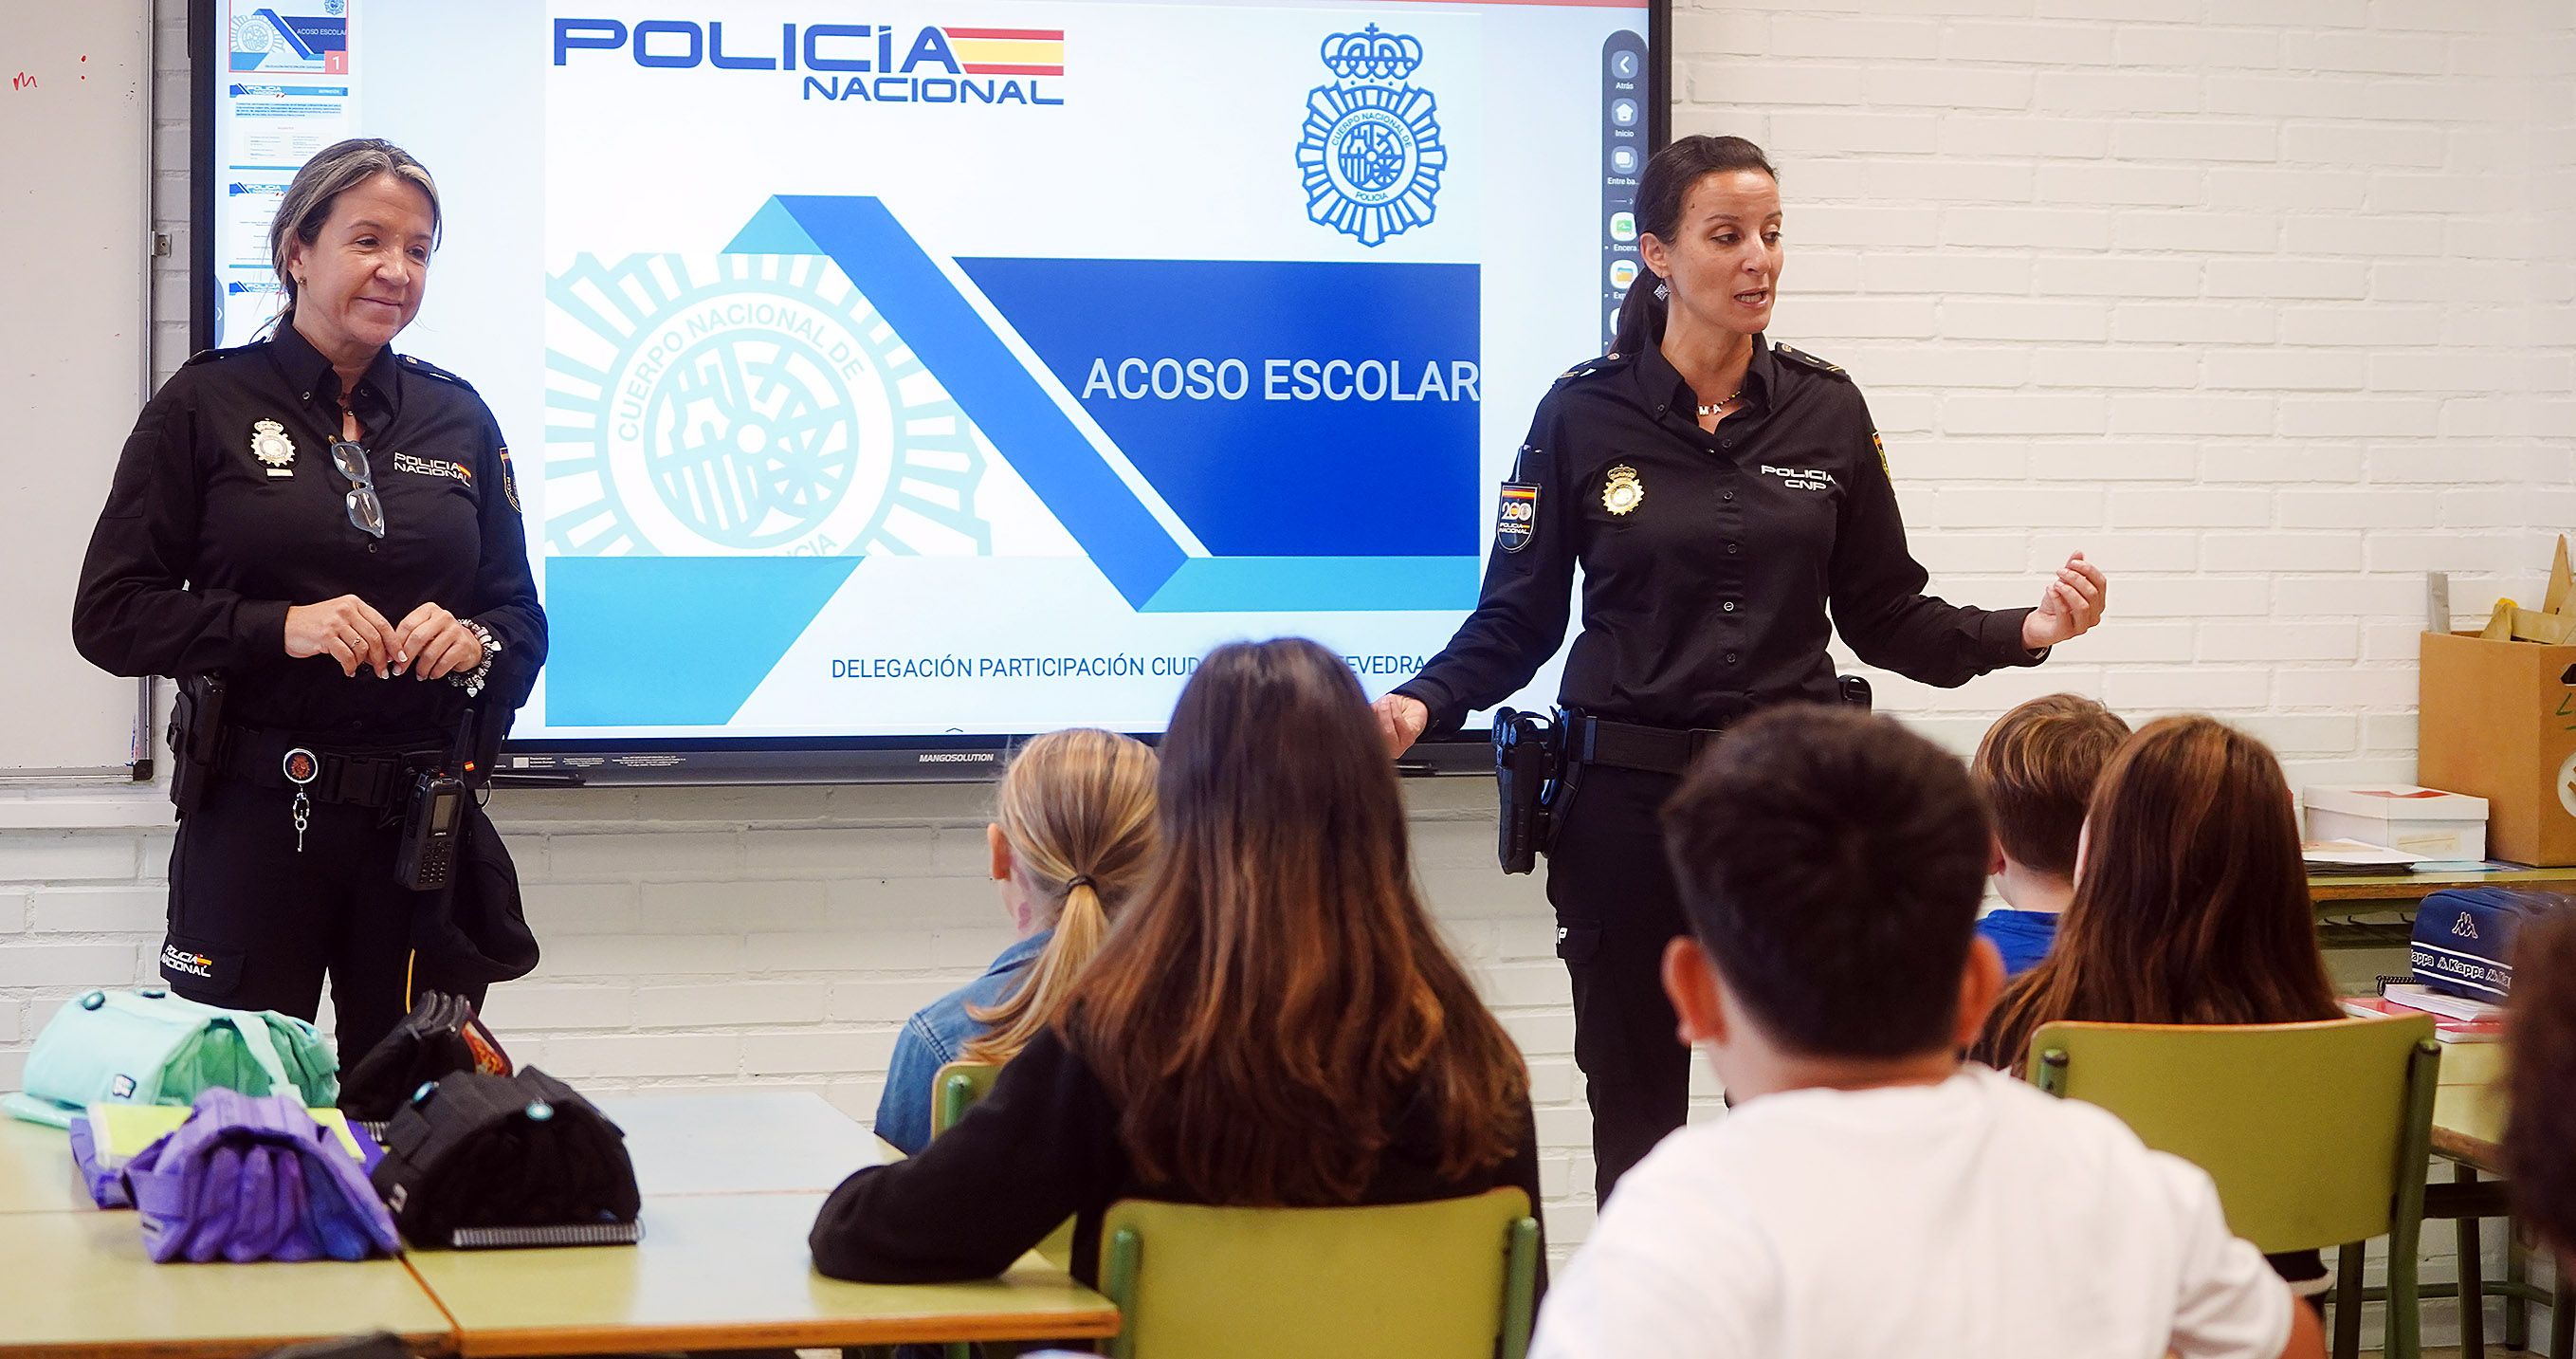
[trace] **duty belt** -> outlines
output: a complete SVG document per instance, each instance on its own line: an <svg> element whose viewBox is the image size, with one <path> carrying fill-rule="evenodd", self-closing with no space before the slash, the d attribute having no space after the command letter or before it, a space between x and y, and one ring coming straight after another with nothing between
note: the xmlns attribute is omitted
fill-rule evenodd
<svg viewBox="0 0 2576 1359"><path fill-rule="evenodd" d="M1725 728L1670 729L1633 724L1569 712L1565 720L1565 758L1568 764L1594 764L1671 775L1682 775L1722 734Z"/></svg>
<svg viewBox="0 0 2576 1359"><path fill-rule="evenodd" d="M313 757L316 774L305 790L314 801L383 809L403 795L405 769L437 764L445 753L433 745L412 749L335 750L312 744L312 738L294 733L239 727L227 732L226 750L220 762L221 772L228 778L263 787L288 788L296 785L284 772L288 756L299 751Z"/></svg>

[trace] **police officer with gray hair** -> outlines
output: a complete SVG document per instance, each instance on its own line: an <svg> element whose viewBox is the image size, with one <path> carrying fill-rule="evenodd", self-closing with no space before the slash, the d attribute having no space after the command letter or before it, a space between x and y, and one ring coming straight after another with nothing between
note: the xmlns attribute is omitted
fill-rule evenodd
<svg viewBox="0 0 2576 1359"><path fill-rule="evenodd" d="M81 654L113 674L175 676L173 797L180 807L161 972L179 994L217 1005L314 1016L328 976L344 1066L392 1029L422 989L470 996L535 964L506 850L475 801L510 715L525 699L548 645L505 445L491 411L463 379L389 348L418 312L442 221L435 181L414 157L387 142L362 138L323 149L293 177L270 230L274 267L287 304L267 339L192 357L147 404L124 449L82 570L71 630Z"/></svg>
<svg viewBox="0 0 2576 1359"><path fill-rule="evenodd" d="M1840 367L1766 339L1784 256L1778 175L1760 149L1743 138L1688 136L1654 155L1640 181L1636 210L1645 269L1624 300L1611 353L1568 371L1544 398L1500 501L1495 542L1478 607L1422 672L1374 705L1396 752L1516 693L1564 641L1575 566L1583 567L1582 625L1566 661L1554 733L1564 753L1551 784L1548 892L1558 920L1558 951L1571 976L1578 1064L1587 1078L1599 1196L1686 1116L1690 1058L1659 980L1664 952L1684 927L1656 816L1692 759L1734 721L1769 704L1844 698L1826 647L1836 627L1862 660L1933 685L1954 686L1996 667L2033 665L2102 618L2106 579L2078 552L2053 576L2036 608L1987 612L1922 594L1928 574L1911 558L1877 433L1858 388Z"/></svg>

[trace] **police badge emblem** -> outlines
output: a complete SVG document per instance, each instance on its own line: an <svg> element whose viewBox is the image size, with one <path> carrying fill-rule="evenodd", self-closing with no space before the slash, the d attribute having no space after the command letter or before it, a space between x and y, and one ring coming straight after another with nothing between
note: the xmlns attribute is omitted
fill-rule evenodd
<svg viewBox="0 0 2576 1359"><path fill-rule="evenodd" d="M1423 62L1423 45L1412 36L1388 34L1369 24L1362 32L1333 34L1321 44L1320 58L1339 81L1310 90L1297 158L1302 173L1310 221L1352 236L1371 248L1434 218L1434 200L1447 159L1435 113L1434 94L1401 82Z"/></svg>
<svg viewBox="0 0 2576 1359"><path fill-rule="evenodd" d="M264 419L255 422L250 451L270 478L292 477L297 450L280 422Z"/></svg>
<svg viewBox="0 0 2576 1359"><path fill-rule="evenodd" d="M1644 489L1635 469L1623 464L1610 469L1603 489L1602 502L1605 509L1614 516L1624 516L1634 511L1644 498Z"/></svg>
<svg viewBox="0 0 2576 1359"><path fill-rule="evenodd" d="M1534 536L1539 489L1535 483L1507 481L1502 485L1497 514L1496 539L1501 550L1515 553L1524 549Z"/></svg>

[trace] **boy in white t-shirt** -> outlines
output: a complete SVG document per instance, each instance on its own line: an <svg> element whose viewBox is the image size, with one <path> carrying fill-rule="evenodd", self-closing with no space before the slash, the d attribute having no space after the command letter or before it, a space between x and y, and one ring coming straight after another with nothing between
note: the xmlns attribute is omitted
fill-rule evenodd
<svg viewBox="0 0 2576 1359"><path fill-rule="evenodd" d="M1703 1048L1735 1105L1724 1117L1673 1133L1627 1175L1543 1307L1533 1352L1541 1359L1744 1355L1772 1359L2075 1359L2323 1356L2321 1329L2251 1246L2228 1233L2211 1179L2180 1159L2149 1150L2113 1115L1960 1062L2002 984L1999 957L1973 930L1992 838L1984 806L1962 763L1892 722L1833 708L1774 709L1730 731L1664 809L1668 845L1692 932L1668 947L1663 976L1686 1042Z"/></svg>

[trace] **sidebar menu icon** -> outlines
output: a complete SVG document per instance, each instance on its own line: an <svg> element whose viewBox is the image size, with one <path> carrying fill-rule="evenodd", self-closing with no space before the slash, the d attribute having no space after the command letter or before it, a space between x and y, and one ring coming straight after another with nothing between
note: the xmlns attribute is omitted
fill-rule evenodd
<svg viewBox="0 0 2576 1359"><path fill-rule="evenodd" d="M1611 34L1602 48L1602 189L1598 221L1602 251L1600 278L1603 351L1609 350L1620 306L1630 285L1644 269L1637 244L1639 229L1634 212L1637 189L1648 153L1648 93L1644 38L1632 32Z"/></svg>

